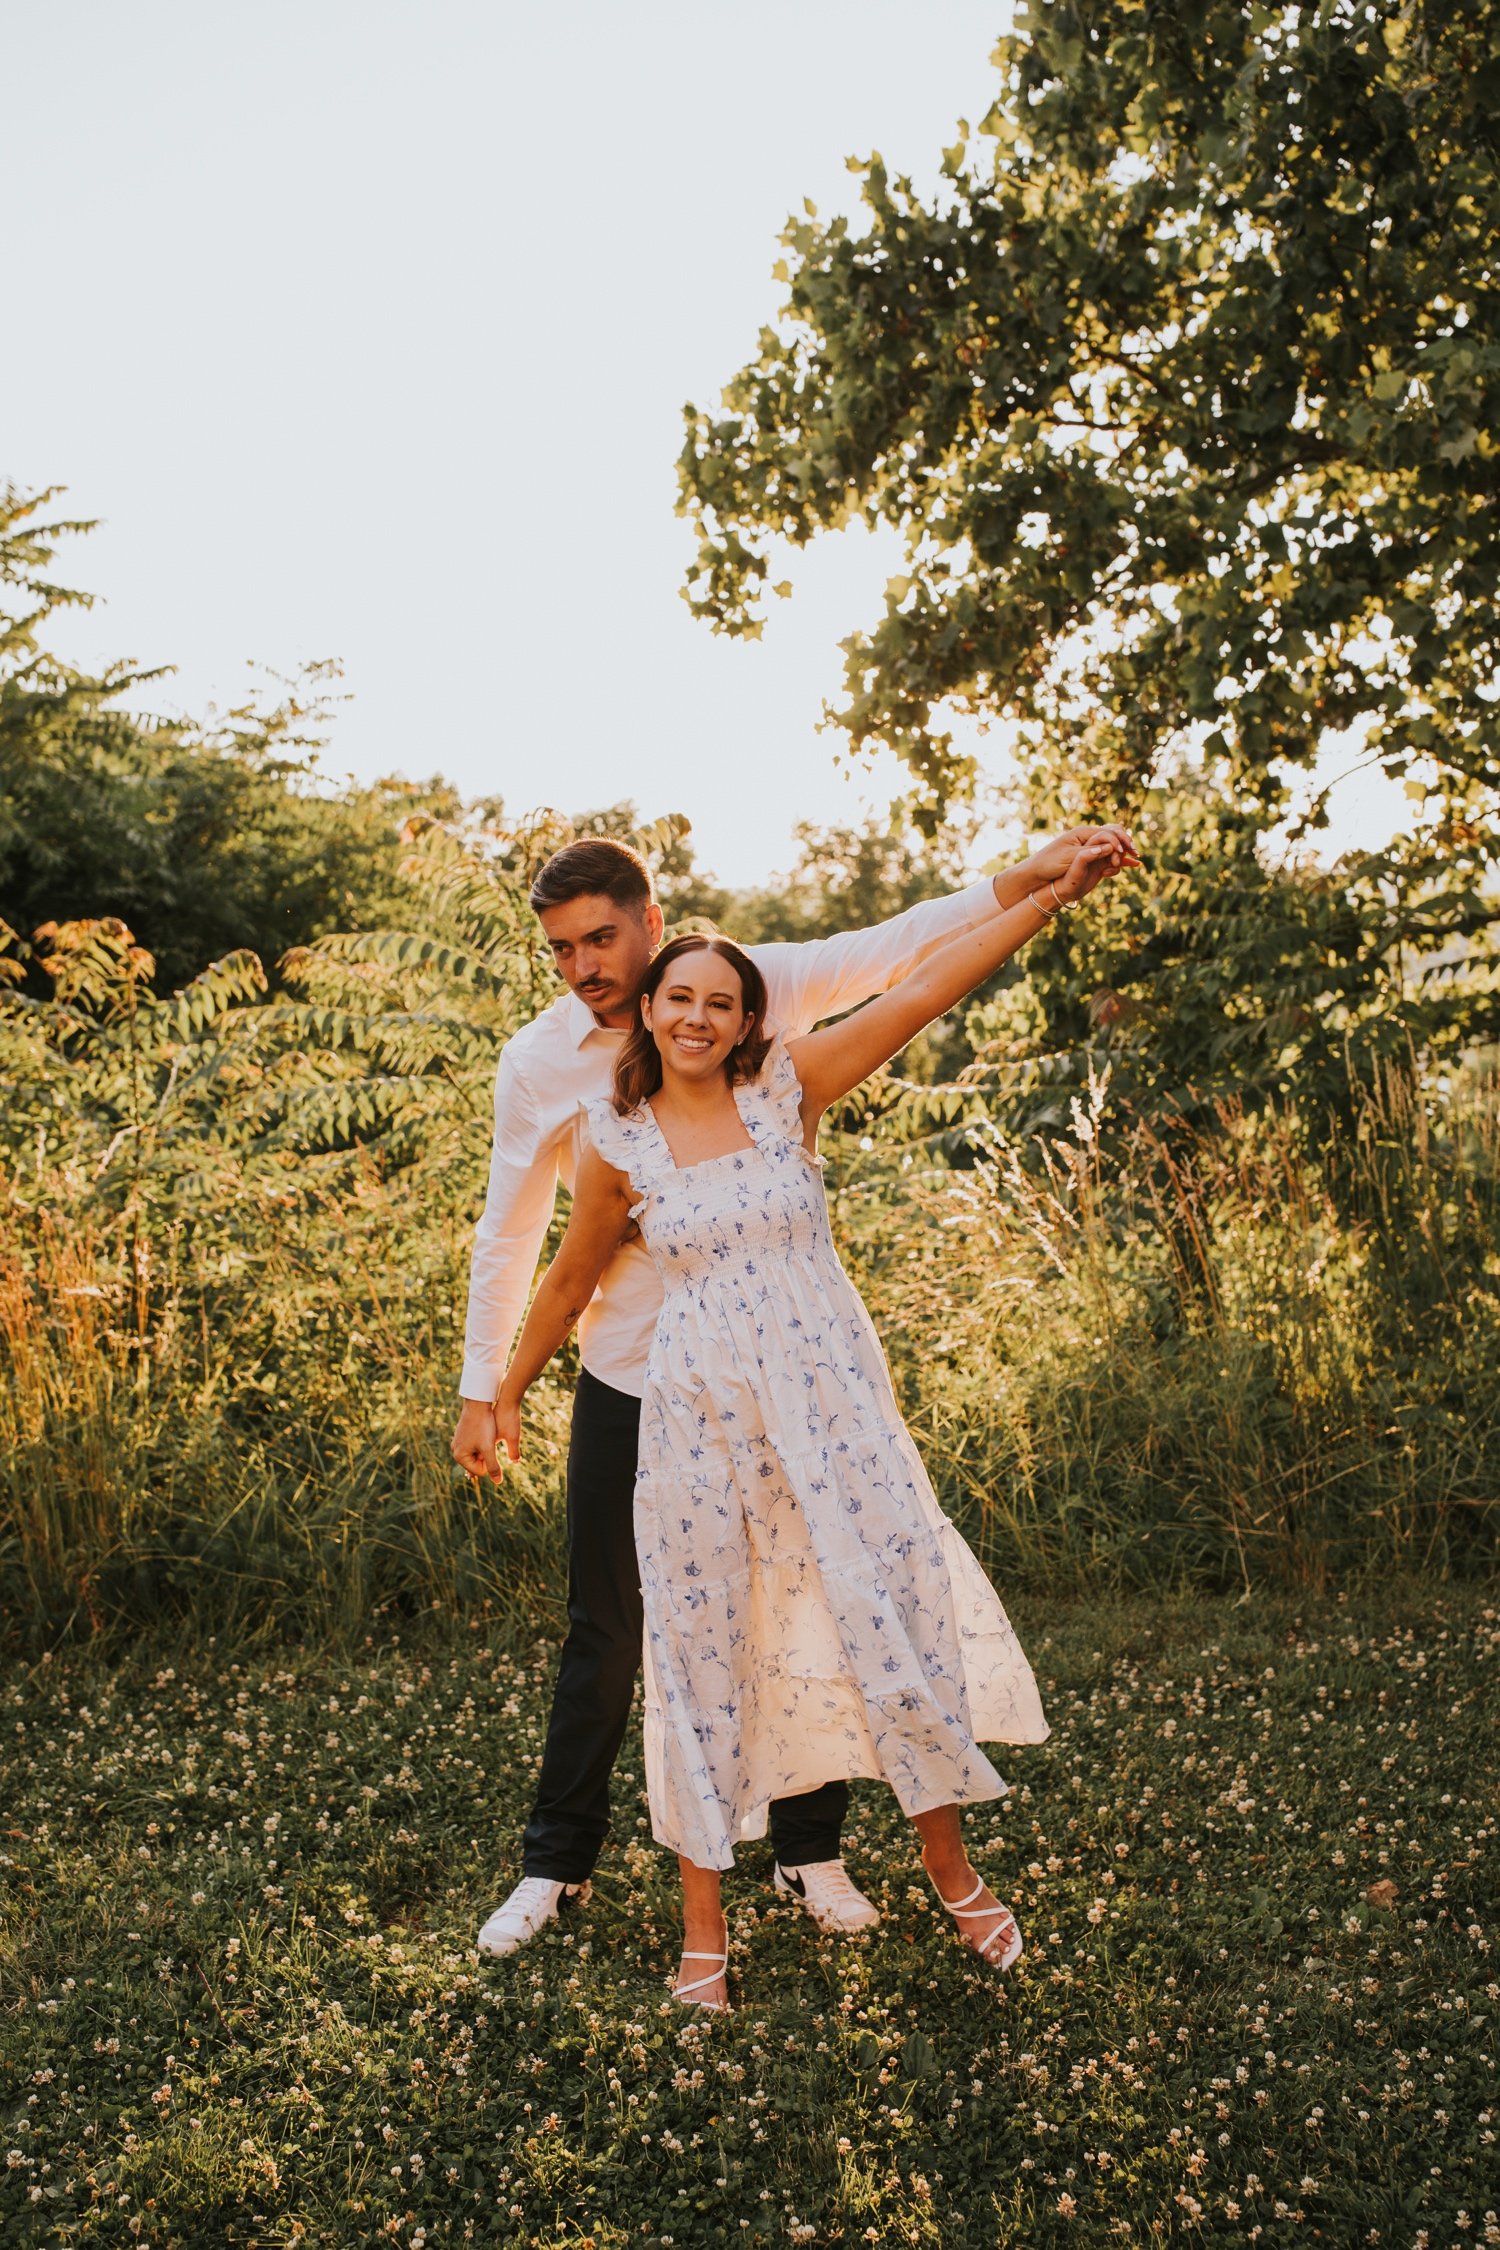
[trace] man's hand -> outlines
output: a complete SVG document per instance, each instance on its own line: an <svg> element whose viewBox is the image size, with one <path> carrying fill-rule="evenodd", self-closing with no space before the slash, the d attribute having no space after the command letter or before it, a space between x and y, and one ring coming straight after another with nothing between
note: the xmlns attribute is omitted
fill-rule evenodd
<svg viewBox="0 0 1500 2250"><path fill-rule="evenodd" d="M498 1433L494 1404L464 1399L451 1447L453 1458L465 1475L477 1479L487 1477L499 1484L503 1474L497 1443Z"/></svg>
<svg viewBox="0 0 1500 2250"><path fill-rule="evenodd" d="M1076 854L1082 849L1100 841L1110 841L1117 849L1108 871L1113 873L1142 864L1128 830L1119 823L1074 828L1043 846L1026 861L1020 872L1028 878L1030 887L1059 880L1073 864Z"/></svg>
<svg viewBox="0 0 1500 2250"><path fill-rule="evenodd" d="M1140 865L1138 858L1127 861L1110 831L1096 831L1074 852L1063 878L1048 882L1060 905L1078 905L1102 883L1120 873L1127 864Z"/></svg>
<svg viewBox="0 0 1500 2250"><path fill-rule="evenodd" d="M992 880L996 904L1004 910L1020 903L1030 893L1049 882L1058 882L1073 864L1077 852L1098 843L1108 843L1111 848L1108 872L1117 873L1143 865L1127 829L1119 824L1078 826L1044 845L1023 862L997 873Z"/></svg>

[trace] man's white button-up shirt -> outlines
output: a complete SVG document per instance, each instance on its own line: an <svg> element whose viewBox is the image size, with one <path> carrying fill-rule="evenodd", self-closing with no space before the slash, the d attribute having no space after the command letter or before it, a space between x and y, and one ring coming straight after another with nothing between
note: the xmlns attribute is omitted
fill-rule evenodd
<svg viewBox="0 0 1500 2250"><path fill-rule="evenodd" d="M471 1272L461 1396L486 1402L496 1395L525 1308L561 1178L571 1192L586 1134L582 1104L611 1092L616 1055L625 1034L600 1027L587 1005L568 991L508 1041L501 1054L496 1078L492 1156L485 1207L477 1226ZM959 893L918 905L876 927L800 943L746 947L766 978L769 1029L793 1037L891 987L945 941L998 911L993 885L987 877ZM662 1290L648 1252L637 1238L616 1251L578 1328L582 1363L599 1381L640 1397Z"/></svg>

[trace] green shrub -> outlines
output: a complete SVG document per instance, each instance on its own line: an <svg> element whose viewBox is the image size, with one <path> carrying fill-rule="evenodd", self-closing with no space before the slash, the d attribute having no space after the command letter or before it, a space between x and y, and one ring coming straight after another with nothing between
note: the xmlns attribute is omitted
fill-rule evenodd
<svg viewBox="0 0 1500 2250"><path fill-rule="evenodd" d="M14 1634L32 1641L177 1615L281 1632L353 1632L380 1611L487 1610L507 1630L562 1600L560 1469L568 1369L539 1398L528 1460L497 1496L456 1482L448 1452L473 1218L484 1190L497 1051L554 989L525 900L526 871L557 830L494 830L466 841L418 820L405 845L410 928L326 937L285 962L286 996L267 1003L256 957L231 954L169 999L155 996L149 959L118 921L65 925L0 954L0 1066L16 1090L0 1126L0 1594ZM1310 1585L1392 1565L1467 1574L1494 1556L1500 1097L1480 1073L1425 1090L1414 1067L1354 1085L1329 1126L1284 1104L1149 1127L1113 1111L1106 1081L1072 1103L1071 1135L1006 1138L1010 1066L976 1066L956 1088L879 1085L868 1132L830 1136L836 1219L944 1502L1001 1581ZM40 1001L18 977L22 963L53 985Z"/></svg>

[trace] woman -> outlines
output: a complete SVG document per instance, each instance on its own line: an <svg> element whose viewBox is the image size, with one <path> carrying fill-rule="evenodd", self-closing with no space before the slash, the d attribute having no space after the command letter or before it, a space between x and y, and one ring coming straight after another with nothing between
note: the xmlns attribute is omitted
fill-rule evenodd
<svg viewBox="0 0 1500 2250"><path fill-rule="evenodd" d="M615 1099L587 1105L593 1145L580 1166L567 1236L539 1288L495 1406L500 1437L517 1460L523 1395L577 1321L614 1249L637 1224L666 1286L647 1375L634 1515L646 1620L646 1771L654 1834L680 1855L686 1937L676 1996L704 2007L725 2007L726 1941L718 1888L738 1837L763 1833L767 1803L854 1774L887 1779L919 1831L927 1874L972 1951L1003 1971L1023 1949L1017 1924L967 1861L957 1808L1006 1793L978 1741L1037 1742L1048 1733L1033 1678L994 1592L937 1502L898 1411L880 1343L833 1249L815 1145L821 1115L996 969L1057 913L1136 857L1117 834L1081 847L1061 881L949 943L900 985L842 1020L787 1043L764 1035L765 987L753 963L726 939L677 938L653 959L640 999L640 1021L618 1057Z"/></svg>

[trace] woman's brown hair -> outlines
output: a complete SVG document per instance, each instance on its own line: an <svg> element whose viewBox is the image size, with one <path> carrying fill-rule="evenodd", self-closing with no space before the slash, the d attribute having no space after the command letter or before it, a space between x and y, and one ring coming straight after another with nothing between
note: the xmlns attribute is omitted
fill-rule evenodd
<svg viewBox="0 0 1500 2250"><path fill-rule="evenodd" d="M625 1116L643 1104L661 1087L663 1075L659 1050L640 1013L640 1000L654 997L671 965L688 953L707 950L718 955L733 967L739 978L744 1009L751 1021L725 1066L731 1086L756 1077L771 1043L765 1029L768 998L764 978L753 960L731 940L706 934L686 933L671 940L656 953L647 970L637 1001L637 1018L616 1060L613 1103L617 1113Z"/></svg>

